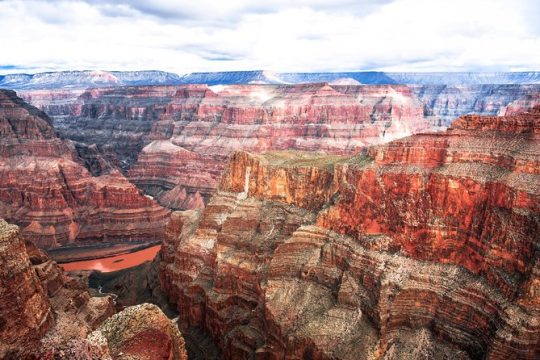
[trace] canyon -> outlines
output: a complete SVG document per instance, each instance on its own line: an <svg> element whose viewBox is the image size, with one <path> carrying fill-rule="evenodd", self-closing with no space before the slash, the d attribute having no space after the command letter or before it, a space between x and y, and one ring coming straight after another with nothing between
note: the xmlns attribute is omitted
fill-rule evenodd
<svg viewBox="0 0 540 360"><path fill-rule="evenodd" d="M279 74L268 72L203 73L180 75L161 72L71 72L0 77L0 85L18 90L0 90L0 218L0 251L0 358L91 359L172 359L201 358L264 359L535 359L540 357L540 89L537 73L465 74L443 74L355 73ZM88 262L73 263L69 273L50 258L71 262L75 253ZM121 270L109 273L84 271L89 263L106 271ZM162 241L158 257L151 261Z"/></svg>
<svg viewBox="0 0 540 360"><path fill-rule="evenodd" d="M106 157L115 158L129 180L154 198L163 206L173 209L184 209L202 207L216 187L230 152L239 149L257 152L272 150L291 149L316 151L323 150L331 153L352 154L368 144L379 143L430 129L434 120L424 114L424 106L406 86L330 86L325 83L296 85L240 85L220 87L201 85L103 88L87 90L79 95L64 91L34 91L21 93L25 100L51 114L55 127L62 136L89 146L95 145Z"/></svg>
<svg viewBox="0 0 540 360"><path fill-rule="evenodd" d="M96 152L88 152L95 156L86 162L77 151L86 147L60 138L52 127L51 121L46 114L25 103L13 91L0 90L0 217L21 226L23 237L42 248L62 246L75 246L94 243L143 242L161 240L164 225L168 221L169 211L145 196L118 171ZM95 177L86 166L91 162L100 174Z"/></svg>
<svg viewBox="0 0 540 360"><path fill-rule="evenodd" d="M25 100L49 114L53 120L54 126L61 136L86 146L79 151L88 159L97 176L102 162L95 160L97 152L110 164L123 172L128 179L164 207L175 210L202 208L217 186L229 154L236 149L259 153L266 151L291 149L309 151L323 151L334 154L352 155L368 145L378 144L431 129L445 129L452 119L464 114L496 115L511 104L540 92L540 85L505 84L477 85L336 85L325 83L311 83L294 85L219 85L135 86L70 90L62 89L23 90L19 93Z"/></svg>
<svg viewBox="0 0 540 360"><path fill-rule="evenodd" d="M172 213L160 255L160 283L179 310L182 329L198 326L208 330L227 358L288 359L433 359L537 359L540 355L539 231L540 227L540 106L523 113L495 116L466 115L455 121L446 132L420 134L371 147L354 156L332 155L313 152L281 151L258 154L233 152L218 189L205 208Z"/></svg>

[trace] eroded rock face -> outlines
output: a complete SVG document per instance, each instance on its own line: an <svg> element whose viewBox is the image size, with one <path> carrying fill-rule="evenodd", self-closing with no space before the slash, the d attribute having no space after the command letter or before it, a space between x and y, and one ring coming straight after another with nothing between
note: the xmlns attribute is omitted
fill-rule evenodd
<svg viewBox="0 0 540 360"><path fill-rule="evenodd" d="M122 242L159 240L168 217L168 211L146 197L117 170L92 148L83 146L76 147L72 142L60 139L53 129L47 116L37 109L25 103L11 91L0 90L0 216L21 226L23 237L43 248L95 242Z"/></svg>
<svg viewBox="0 0 540 360"><path fill-rule="evenodd" d="M50 303L46 292L33 269L23 241L19 235L19 230L17 226L11 225L0 219L0 281L0 358L14 358L18 355L27 355L23 349L30 350L36 347L40 339L49 329L54 321Z"/></svg>
<svg viewBox="0 0 540 360"><path fill-rule="evenodd" d="M211 89L205 86L189 86L178 88L146 139L153 141L142 149L137 161L128 173L128 178L147 192L157 197L160 203L177 209L192 208L201 203L196 198L207 199L217 185L228 156L232 151L240 149L255 152L281 149L322 150L333 153L346 154L354 153L367 144L379 143L427 129L432 125L423 115L423 106L406 87L395 86L377 87L332 87L326 84L309 84L290 86L229 86L222 89ZM171 190L186 200L178 204L172 203L166 193Z"/></svg>
<svg viewBox="0 0 540 360"><path fill-rule="evenodd" d="M62 353L65 349L70 347L69 343L83 338L104 319L114 313L112 301L109 297L96 298L90 296L87 290L75 280L66 275L60 267L32 244L23 240L16 225L10 225L0 218L1 261L0 266L1 281L0 286L0 317L2 326L0 328L0 357L4 359L49 358Z"/></svg>
<svg viewBox="0 0 540 360"><path fill-rule="evenodd" d="M217 191L204 210L174 213L161 251L160 282L172 301L177 302L182 326L203 326L211 333L227 358L295 359L300 358L325 359L412 359L441 358L534 359L540 356L539 228L540 222L540 136L540 108L526 113L504 117L466 116L456 121L446 133L417 135L372 148L354 158L309 153L279 152L257 155L240 152L233 154Z"/></svg>
<svg viewBox="0 0 540 360"><path fill-rule="evenodd" d="M130 307L111 317L101 324L98 329L88 336L88 342L105 350L109 358L120 360L153 360L164 359L187 360L187 355L184 340L178 329L177 324L168 319L156 305L148 304L143 304Z"/></svg>
<svg viewBox="0 0 540 360"><path fill-rule="evenodd" d="M65 137L88 144L95 144L102 152L114 151L123 169L129 169L127 178L165 206L174 209L198 208L204 204L217 186L229 154L236 149L257 152L288 149L307 150L321 150L338 154L353 154L366 145L386 142L431 128L433 120L425 115L424 106L407 86L352 86L318 83L299 85L238 85L212 88L202 85L147 87L125 87L109 89L92 89L82 94L67 107L65 91L51 92L51 101L46 101L42 91L26 92L23 96L53 115L56 129Z"/></svg>
<svg viewBox="0 0 540 360"><path fill-rule="evenodd" d="M197 208L207 201L218 183L228 156L232 151L241 150L257 153L265 151L289 149L316 151L321 150L337 154L354 154L363 146L377 144L424 131L435 125L446 126L457 117L469 113L494 115L501 112L513 101L533 103L525 99L538 93L540 85L499 85L495 84L475 85L348 85L313 83L300 85L233 85L209 87L202 85L121 87L86 90L28 90L21 93L25 99L46 112L53 118L55 127L62 136L95 148L128 175L129 179L164 206L173 209Z"/></svg>
<svg viewBox="0 0 540 360"><path fill-rule="evenodd" d="M0 218L0 359L61 359L78 360L82 359L95 360L114 359L149 360L166 359L183 360L187 359L184 341L176 323L169 320L156 305L145 304L129 307L115 315L113 300L110 296L91 297L86 286L68 275L42 251L29 242L24 242L16 225L11 225Z"/></svg>

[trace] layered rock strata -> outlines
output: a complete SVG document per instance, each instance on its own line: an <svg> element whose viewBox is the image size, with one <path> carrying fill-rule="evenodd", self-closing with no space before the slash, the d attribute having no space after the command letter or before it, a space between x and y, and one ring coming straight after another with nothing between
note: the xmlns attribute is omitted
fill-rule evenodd
<svg viewBox="0 0 540 360"><path fill-rule="evenodd" d="M300 85L241 85L211 88L204 85L194 85L159 87L128 87L88 90L65 108L65 93L51 94L51 100L47 103L42 92L26 92L23 96L54 116L56 129L64 136L76 141L93 144L100 150L106 152L114 151L123 169L129 169L128 178L148 194L156 198L162 205L175 209L195 208L202 206L216 187L230 152L237 150L256 152L287 149L308 150L320 150L340 154L353 154L366 145L385 142L431 128L433 119L425 116L424 106L407 86L350 86L317 83Z"/></svg>
<svg viewBox="0 0 540 360"><path fill-rule="evenodd" d="M286 149L307 150L320 150L340 154L352 154L363 146L381 143L439 126L445 126L460 115L471 113L495 115L511 103L538 93L540 85L495 84L475 85L348 85L314 83L295 85L236 85L208 87L204 85L117 87L108 89L74 90L38 90L24 91L21 96L53 117L55 128L65 137L93 147L128 174L129 179L164 206L173 209L200 208L216 187L230 151L243 150L257 153L265 151Z"/></svg>
<svg viewBox="0 0 540 360"><path fill-rule="evenodd" d="M115 315L113 299L109 296L91 297L86 286L68 275L42 251L29 242L23 240L16 225L10 225L0 218L0 359L78 359L120 359L143 360L166 359L182 360L187 359L183 337L179 332L177 325L166 317L156 305L145 304L130 307Z"/></svg>
<svg viewBox="0 0 540 360"><path fill-rule="evenodd" d="M18 226L7 224L4 220L0 220L0 261L2 265L0 269L0 287L1 291L0 312L0 358L14 357L19 348L30 348L35 347L41 338L49 329L53 322L53 316L46 291L42 286L37 275L32 267L23 241L19 236Z"/></svg>
<svg viewBox="0 0 540 360"><path fill-rule="evenodd" d="M93 242L119 242L160 240L168 215L168 211L146 197L92 147L76 146L71 142L59 138L52 127L49 118L39 110L26 104L11 91L0 91L0 216L21 226L23 236L43 248L67 245L76 245Z"/></svg>
<svg viewBox="0 0 540 360"><path fill-rule="evenodd" d="M5 359L21 359L42 357L51 358L65 349L71 341L83 338L98 324L114 312L112 301L109 297L91 297L86 289L75 280L66 275L56 263L52 261L32 244L23 240L16 225L10 225L0 218L0 239L1 243L0 254L0 358Z"/></svg>
<svg viewBox="0 0 540 360"><path fill-rule="evenodd" d="M417 135L372 148L352 158L312 153L274 152L262 155L234 152L217 192L204 209L173 213L161 254L160 282L172 301L177 302L182 326L204 326L213 336L226 358L289 359L427 359L508 359L534 359L540 356L539 228L540 224L540 107L530 112L502 117L467 116L457 120L447 132Z"/></svg>

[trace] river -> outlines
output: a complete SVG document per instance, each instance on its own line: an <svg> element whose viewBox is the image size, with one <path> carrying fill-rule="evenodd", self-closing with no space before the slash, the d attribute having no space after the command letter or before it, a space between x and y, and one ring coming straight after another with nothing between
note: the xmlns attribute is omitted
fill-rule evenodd
<svg viewBox="0 0 540 360"><path fill-rule="evenodd" d="M88 270L97 270L103 272L109 272L116 271L136 266L146 261L150 261L154 259L161 247L161 245L157 245L138 251L115 256L89 260L71 262L59 264L65 271Z"/></svg>

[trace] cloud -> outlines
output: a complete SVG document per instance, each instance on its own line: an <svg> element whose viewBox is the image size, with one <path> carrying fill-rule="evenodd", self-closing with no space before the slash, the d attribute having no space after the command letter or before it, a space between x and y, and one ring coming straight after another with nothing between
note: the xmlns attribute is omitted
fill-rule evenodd
<svg viewBox="0 0 540 360"><path fill-rule="evenodd" d="M418 0L338 0L334 1L310 0L260 0L200 1L86 0L6 0L0 2L0 40L2 51L0 73L14 72L12 66L25 71L80 69L135 70L140 69L158 69L176 72L267 69L281 71L393 70L398 71L540 70L540 27L535 18L540 6L536 0L448 0L430 1Z"/></svg>
<svg viewBox="0 0 540 360"><path fill-rule="evenodd" d="M226 1L202 0L195 1L187 0L156 0L152 1L142 0L121 0L117 1L103 0L83 0L91 5L102 6L109 6L113 3L120 6L127 7L138 11L142 14L151 15L165 19L207 21L211 22L216 21L228 22L240 19L243 15L256 14L270 14L294 8L307 8L317 11L354 13L358 15L366 15L377 9L382 5L395 0L335 0L331 2L324 0L261 0L257 1L249 0L230 0Z"/></svg>

